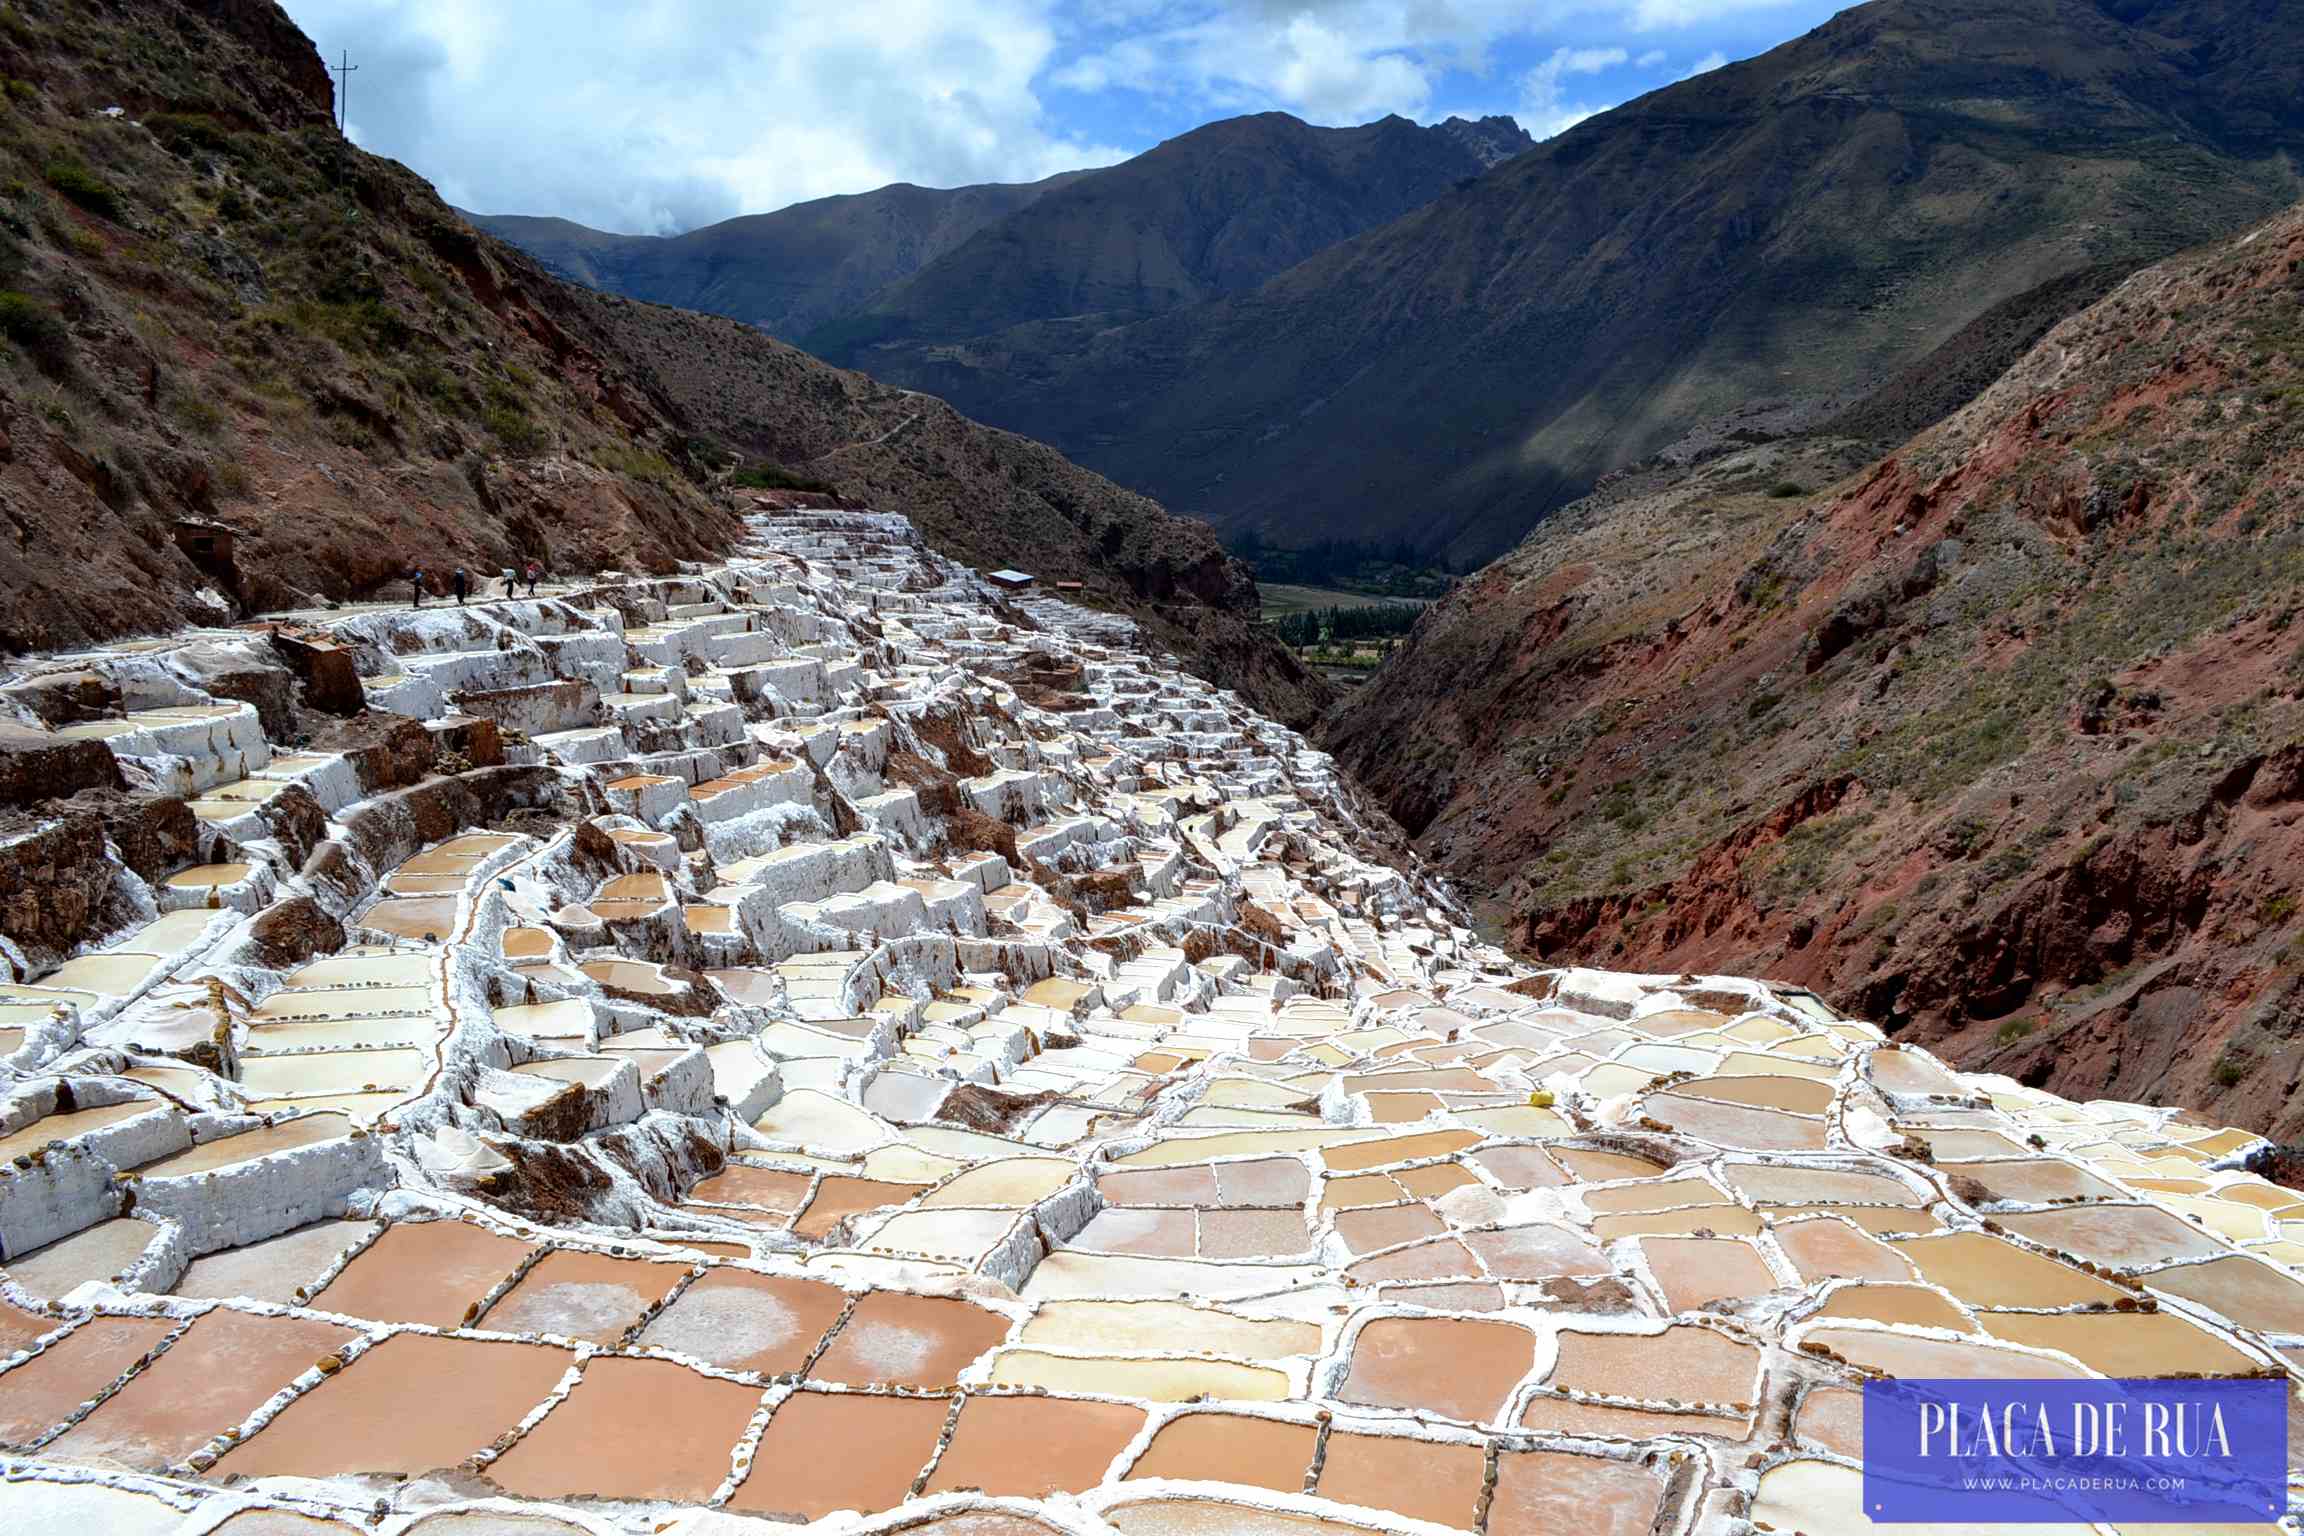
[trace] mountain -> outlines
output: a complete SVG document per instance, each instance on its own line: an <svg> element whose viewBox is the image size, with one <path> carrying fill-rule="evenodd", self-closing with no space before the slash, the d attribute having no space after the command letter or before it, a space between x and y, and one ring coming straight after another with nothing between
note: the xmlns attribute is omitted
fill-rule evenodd
<svg viewBox="0 0 2304 1536"><path fill-rule="evenodd" d="M558 218L465 214L475 226L527 251L557 275L588 287L662 304L730 316L778 335L792 338L858 310L884 289L1037 199L1087 173L1070 172L1029 184L988 184L942 190L897 183L865 194L817 199L767 214L739 217L672 237L615 235Z"/></svg>
<svg viewBox="0 0 2304 1536"><path fill-rule="evenodd" d="M1393 221L1315 253L1259 285L1120 326L1042 321L918 343L887 337L839 354L889 381L935 390L972 415L1047 440L1118 480L1235 534L1254 527L1278 543L1407 537L1456 557L1493 555L1608 472L1650 456L1698 423L1761 398L1793 396L1819 415L1864 394L2001 302L2086 268L2130 269L2267 216L2304 193L2304 4L2283 0L1873 0L1766 54L1679 83L1597 116Z"/></svg>
<svg viewBox="0 0 2304 1536"><path fill-rule="evenodd" d="M1324 741L1516 941L1539 955L1671 973L1737 961L1798 981L1954 1058L2080 1097L2193 1101L2292 1138L2304 1124L2304 612L2304 206L2230 241L2141 271L2050 329L1971 402L1881 459L1860 439L1816 434L1721 447L1692 465L1652 462L1611 480L1429 609L1393 660L1332 719ZM1933 360L1946 377L1980 368L2009 321ZM1852 417L1889 419L1910 400L1909 378Z"/></svg>
<svg viewBox="0 0 2304 1536"><path fill-rule="evenodd" d="M329 74L311 45L271 0L63 1L0 13L6 132L0 140L0 471L0 650L22 651L353 600L404 600L408 567L486 572L536 559L561 576L603 569L664 570L725 551L757 499L729 471L912 513L938 545L962 559L1015 561L1014 530L1032 531L1036 569L1084 581L1084 600L1137 616L1187 662L1280 714L1303 719L1325 702L1325 688L1257 626L1254 581L1201 524L1176 518L1038 445L973 423L940 404L837 370L743 327L666 310L644 326L464 222L406 168L352 148L334 129Z"/></svg>
<svg viewBox="0 0 2304 1536"><path fill-rule="evenodd" d="M1396 116L1358 127L1316 128L1284 114L1268 113L1207 124L1110 169L1066 173L1034 183L935 190L906 185L804 203L668 237L614 235L556 218L470 214L474 224L527 250L559 275L604 292L732 317L844 363L870 344L892 366L901 347L1039 321L1128 320L1254 285L1323 248L1407 212L1534 143L1506 116L1419 126Z"/></svg>
<svg viewBox="0 0 2304 1536"><path fill-rule="evenodd" d="M938 371L939 345L1039 321L1088 330L1251 288L1328 247L1419 207L1534 141L1507 118L1422 127L1396 115L1356 128L1318 128L1277 112L1218 121L1172 139L1114 168L1088 175L988 226L851 315L804 338L811 349L842 362L871 357L904 377Z"/></svg>

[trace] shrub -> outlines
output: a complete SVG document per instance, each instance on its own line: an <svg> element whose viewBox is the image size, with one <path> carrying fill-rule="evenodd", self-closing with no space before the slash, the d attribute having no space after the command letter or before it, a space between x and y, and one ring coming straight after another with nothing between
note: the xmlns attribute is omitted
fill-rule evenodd
<svg viewBox="0 0 2304 1536"><path fill-rule="evenodd" d="M1796 482L1787 480L1779 482L1770 488L1768 495L1773 498L1786 499L1806 495L1805 488Z"/></svg>
<svg viewBox="0 0 2304 1536"><path fill-rule="evenodd" d="M215 118L204 113L164 112L145 118L144 125L163 145L180 154L194 149L212 152L224 152L230 145L230 131Z"/></svg>
<svg viewBox="0 0 2304 1536"><path fill-rule="evenodd" d="M0 291L0 335L37 359L48 365L61 360L68 344L68 334L61 320L46 306L19 291Z"/></svg>
<svg viewBox="0 0 2304 1536"><path fill-rule="evenodd" d="M183 426L200 435L211 436L221 431L226 422L226 414L219 406L203 396L191 395L176 395L171 402L172 413Z"/></svg>
<svg viewBox="0 0 2304 1536"><path fill-rule="evenodd" d="M2228 1050L2217 1060L2212 1070L2212 1077L2217 1086L2227 1088L2234 1087L2246 1077L2250 1065L2244 1056Z"/></svg>
<svg viewBox="0 0 2304 1536"><path fill-rule="evenodd" d="M2264 926L2272 926L2282 923L2295 914L2298 909L2298 899L2294 894L2285 893L2265 898L2257 909L2257 921Z"/></svg>
<svg viewBox="0 0 2304 1536"><path fill-rule="evenodd" d="M833 488L829 483L798 474L768 460L756 460L731 476L733 484L743 487L767 490L787 490L806 493L833 494Z"/></svg>
<svg viewBox="0 0 2304 1536"><path fill-rule="evenodd" d="M61 159L48 164L44 174L49 185L70 201L89 212L110 220L117 220L122 210L122 202L116 189L76 160Z"/></svg>
<svg viewBox="0 0 2304 1536"><path fill-rule="evenodd" d="M536 454L545 446L547 439L544 429L522 409L495 403L482 410L482 423L508 454L517 457Z"/></svg>
<svg viewBox="0 0 2304 1536"><path fill-rule="evenodd" d="M2003 1023L1996 1032L1996 1041L2003 1046L2010 1045L2033 1034L2037 1027L2037 1021L2029 1019L2012 1019Z"/></svg>

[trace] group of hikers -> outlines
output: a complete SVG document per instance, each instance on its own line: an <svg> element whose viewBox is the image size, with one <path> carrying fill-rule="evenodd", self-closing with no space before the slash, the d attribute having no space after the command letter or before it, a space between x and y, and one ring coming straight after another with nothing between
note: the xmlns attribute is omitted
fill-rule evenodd
<svg viewBox="0 0 2304 1536"><path fill-rule="evenodd" d="M518 586L524 581L527 587L527 595L532 599L543 576L542 566L532 559L521 568L504 567L500 574L503 585L502 597L516 597ZM449 589L458 605L465 605L471 586L467 571L461 567L453 569L449 577ZM411 587L414 606L420 608L427 590L428 578L423 568L411 566L406 577Z"/></svg>

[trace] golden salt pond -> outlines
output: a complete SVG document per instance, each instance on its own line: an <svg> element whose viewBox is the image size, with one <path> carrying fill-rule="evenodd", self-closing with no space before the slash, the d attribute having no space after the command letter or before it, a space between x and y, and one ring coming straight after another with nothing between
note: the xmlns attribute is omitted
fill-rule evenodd
<svg viewBox="0 0 2304 1536"><path fill-rule="evenodd" d="M433 1061L430 1051L405 1049L345 1050L278 1056L251 1057L242 1063L242 1084L250 1093L271 1097L354 1094L390 1088L413 1089L423 1081Z"/></svg>
<svg viewBox="0 0 2304 1536"><path fill-rule="evenodd" d="M1346 1504L1377 1507L1438 1524L1465 1528L1474 1525L1485 1482L1487 1455L1483 1446L1424 1442L1399 1437L1358 1434L1337 1430L1328 1437L1315 1490L1323 1498Z"/></svg>
<svg viewBox="0 0 2304 1536"><path fill-rule="evenodd" d="M269 1126L211 1140L140 1169L143 1178L156 1179L202 1173L233 1166L267 1155L342 1138L351 1132L349 1117L331 1113L302 1115Z"/></svg>
<svg viewBox="0 0 2304 1536"><path fill-rule="evenodd" d="M2085 1273L1981 1232L1952 1232L1932 1236L1894 1240L1894 1245L1918 1266L1925 1281L1940 1286L1971 1307L2053 1308L2120 1300L2129 1293Z"/></svg>
<svg viewBox="0 0 2304 1536"><path fill-rule="evenodd" d="M163 962L160 954L118 951L83 955L67 962L40 980L44 987L80 991L115 997L132 995L152 977Z"/></svg>
<svg viewBox="0 0 2304 1536"><path fill-rule="evenodd" d="M2121 1267L2152 1265L2182 1259L2207 1258L2226 1252L2225 1246L2179 1217L2157 1207L2138 1204L2086 1204L2035 1212L2006 1214L1998 1218L2008 1230L2089 1261Z"/></svg>
<svg viewBox="0 0 2304 1536"><path fill-rule="evenodd" d="M1861 1367L1895 1376L1927 1378L1950 1377L1981 1379L2080 1378L2087 1373L2049 1357L1974 1342L1934 1340L1878 1328L1814 1327L1804 1333L1802 1342L1823 1345Z"/></svg>
<svg viewBox="0 0 2304 1536"><path fill-rule="evenodd" d="M1756 1402L1760 1352L1752 1343L1695 1325L1678 1325L1654 1335L1563 1331L1559 1336L1558 1362L1547 1382L1550 1386L1616 1398L1738 1405Z"/></svg>
<svg viewBox="0 0 2304 1536"><path fill-rule="evenodd" d="M1778 1282L1756 1248L1747 1243L1730 1239L1654 1237L1640 1239L1647 1263L1669 1306L1676 1311L1688 1310L1725 1297L1752 1295L1772 1289Z"/></svg>
<svg viewBox="0 0 2304 1536"><path fill-rule="evenodd" d="M579 967L583 974L605 986L631 993L646 995L671 995L681 991L682 984L666 977L656 963L625 960L599 960L582 963Z"/></svg>
<svg viewBox="0 0 2304 1536"><path fill-rule="evenodd" d="M200 865L179 871L164 878L161 883L169 888L188 889L218 888L236 885L248 878L253 867L245 862Z"/></svg>
<svg viewBox="0 0 2304 1536"><path fill-rule="evenodd" d="M1190 1402L1205 1398L1235 1401L1281 1401L1289 1395L1289 1376L1283 1371L1265 1366L1214 1360L1060 1356L1033 1349L1011 1348L995 1357L990 1378L995 1384L1046 1388L1051 1391L1129 1396L1157 1402Z"/></svg>
<svg viewBox="0 0 2304 1536"><path fill-rule="evenodd" d="M438 982L438 956L419 951L374 948L352 950L308 964L286 977L286 986L292 990L338 987L364 988L381 986L428 987Z"/></svg>
<svg viewBox="0 0 2304 1536"><path fill-rule="evenodd" d="M224 1299L234 1297L284 1304L290 1302L299 1288L307 1288L342 1257L377 1231L375 1222L330 1219L276 1237L193 1260L173 1289L174 1294L195 1299Z"/></svg>
<svg viewBox="0 0 2304 1536"><path fill-rule="evenodd" d="M1977 1326L1971 1317L1932 1286L1908 1283L1866 1283L1836 1288L1813 1315L1818 1318L1865 1319L1883 1323L1973 1332Z"/></svg>
<svg viewBox="0 0 2304 1536"><path fill-rule="evenodd" d="M397 898L378 901L357 919L360 925L406 939L427 942L441 941L449 938L457 908L458 897L450 895Z"/></svg>
<svg viewBox="0 0 2304 1536"><path fill-rule="evenodd" d="M1366 1536L1373 1528L1336 1519L1273 1510L1216 1499L1154 1498L1108 1507L1102 1514L1106 1522L1125 1536Z"/></svg>
<svg viewBox="0 0 2304 1536"><path fill-rule="evenodd" d="M68 1141L98 1129L167 1107L160 1101L152 1099L133 1099L119 1104L96 1106L49 1115L0 1138L0 1162L41 1149L53 1141Z"/></svg>
<svg viewBox="0 0 2304 1536"><path fill-rule="evenodd" d="M34 1297L58 1298L87 1280L112 1280L140 1259L159 1230L150 1223L132 1218L115 1218L28 1252L12 1255L0 1264L0 1271Z"/></svg>
<svg viewBox="0 0 2304 1536"><path fill-rule="evenodd" d="M612 1346L686 1274L685 1266L561 1249L547 1254L483 1315L476 1326L498 1332L543 1333Z"/></svg>
<svg viewBox="0 0 2304 1536"><path fill-rule="evenodd" d="M396 1013L431 1014L440 999L437 992L429 985L411 984L328 988L309 990L284 990L270 995L250 1013L251 1023L258 1025L292 1019L346 1019Z"/></svg>
<svg viewBox="0 0 2304 1536"><path fill-rule="evenodd" d="M2255 1370L2263 1363L2170 1313L2035 1314L1998 1312L1982 1314L1985 1328L1995 1338L2065 1353L2104 1375L2116 1377L2164 1376L2189 1373L2230 1374Z"/></svg>
<svg viewBox="0 0 2304 1536"><path fill-rule="evenodd" d="M1316 1324L1285 1320L1258 1320L1177 1302L1076 1300L1048 1302L1039 1308L1018 1335L1018 1343L1059 1351L1123 1354L1133 1350L1174 1349L1178 1340L1190 1340L1189 1347L1246 1360L1264 1360L1319 1353L1323 1332Z"/></svg>
<svg viewBox="0 0 2304 1536"><path fill-rule="evenodd" d="M897 1387L918 1390L951 1388L968 1365L999 1343L1009 1329L1004 1315L957 1300L875 1291L861 1297L828 1346L809 1369L812 1379L858 1387Z"/></svg>
<svg viewBox="0 0 2304 1536"><path fill-rule="evenodd" d="M2246 1327L2274 1333L2304 1333L2304 1284L2288 1273L2252 1258L2233 1256L2156 1271L2144 1281L2154 1291L2200 1303Z"/></svg>

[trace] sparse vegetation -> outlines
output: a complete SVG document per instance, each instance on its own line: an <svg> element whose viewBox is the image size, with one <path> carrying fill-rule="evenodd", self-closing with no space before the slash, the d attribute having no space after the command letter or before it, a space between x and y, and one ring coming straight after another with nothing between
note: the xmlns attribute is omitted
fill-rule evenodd
<svg viewBox="0 0 2304 1536"><path fill-rule="evenodd" d="M76 159L65 158L50 161L43 172L48 185L77 206L106 220L118 220L122 211L121 195L117 189Z"/></svg>
<svg viewBox="0 0 2304 1536"><path fill-rule="evenodd" d="M828 482L790 470L771 461L758 458L732 474L730 478L733 485L756 490L779 490L815 494L835 494L834 487Z"/></svg>

